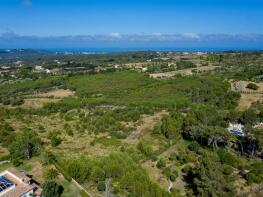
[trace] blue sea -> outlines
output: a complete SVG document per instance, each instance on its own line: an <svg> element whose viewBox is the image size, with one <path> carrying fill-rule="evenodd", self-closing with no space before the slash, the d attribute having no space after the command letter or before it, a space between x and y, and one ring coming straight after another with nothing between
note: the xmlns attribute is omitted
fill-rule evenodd
<svg viewBox="0 0 263 197"><path fill-rule="evenodd" d="M212 48L198 48L194 47L196 48L48 48L44 50L46 50L54 52L64 52L79 53L101 53L120 52L124 52L143 51L150 51L169 52L214 52L233 51L263 51L263 49L261 48L256 48L248 47L244 48L226 47L218 48L220 47Z"/></svg>

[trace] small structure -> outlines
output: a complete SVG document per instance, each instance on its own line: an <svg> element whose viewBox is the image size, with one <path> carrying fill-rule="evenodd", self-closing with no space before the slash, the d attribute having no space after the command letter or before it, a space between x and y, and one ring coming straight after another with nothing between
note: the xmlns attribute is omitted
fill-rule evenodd
<svg viewBox="0 0 263 197"><path fill-rule="evenodd" d="M35 183L34 183L32 179L27 176L23 173L13 168L10 168L0 173L0 197L32 197L30 196L41 197L42 195L42 188L41 188Z"/></svg>
<svg viewBox="0 0 263 197"><path fill-rule="evenodd" d="M228 131L233 134L235 134L239 136L245 136L245 133L243 129L244 127L242 124L238 123L234 124L236 123L229 123Z"/></svg>
<svg viewBox="0 0 263 197"><path fill-rule="evenodd" d="M142 72L145 72L149 69L147 67L143 67L142 70Z"/></svg>
<svg viewBox="0 0 263 197"><path fill-rule="evenodd" d="M233 85L234 90L238 92L242 92L245 91L245 85L243 81L237 81L239 82L235 82Z"/></svg>
<svg viewBox="0 0 263 197"><path fill-rule="evenodd" d="M261 122L257 124L252 127L258 129L263 129L263 122Z"/></svg>
<svg viewBox="0 0 263 197"><path fill-rule="evenodd" d="M36 71L43 71L44 69L42 66L36 65L35 68Z"/></svg>

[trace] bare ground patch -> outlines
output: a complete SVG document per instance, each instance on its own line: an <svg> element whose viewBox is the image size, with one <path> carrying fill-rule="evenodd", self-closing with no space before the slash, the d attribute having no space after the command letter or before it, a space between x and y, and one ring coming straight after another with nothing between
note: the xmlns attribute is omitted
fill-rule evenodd
<svg viewBox="0 0 263 197"><path fill-rule="evenodd" d="M263 94L257 93L259 94L250 94L242 93L241 96L238 107L240 109L246 109L250 107L252 103L259 102L257 101L262 102L263 100Z"/></svg>
<svg viewBox="0 0 263 197"><path fill-rule="evenodd" d="M231 89L234 91L240 92L241 96L241 99L240 97L238 108L242 110L250 107L252 103L259 102L263 102L263 82L255 83L259 88L257 89L259 90L252 90L245 87L250 83L252 82L248 81L243 81L233 82L232 80L231 85ZM252 83L254 83L253 81Z"/></svg>
<svg viewBox="0 0 263 197"><path fill-rule="evenodd" d="M39 93L34 95L34 96L39 97L45 97L43 98L49 97L58 98L62 98L70 96L73 96L74 94L74 92L68 89L56 89L45 93Z"/></svg>
<svg viewBox="0 0 263 197"><path fill-rule="evenodd" d="M159 185L166 191L169 186L169 182L166 177L162 174L161 170L158 169L153 162L149 161L147 161L142 164L142 165L144 169L145 169L151 180Z"/></svg>
<svg viewBox="0 0 263 197"><path fill-rule="evenodd" d="M156 123L160 122L163 116L169 113L165 112L167 111L163 111L156 113L153 115L144 115L141 121L141 124L137 126L136 130L131 133L131 134L123 141L129 144L136 144L138 142L139 138L145 134L145 130L146 131L150 129L153 129Z"/></svg>
<svg viewBox="0 0 263 197"><path fill-rule="evenodd" d="M25 99L23 104L19 107L24 108L36 108L34 109L42 108L45 104L55 102L57 102L61 99L53 98L27 98L29 99Z"/></svg>
<svg viewBox="0 0 263 197"><path fill-rule="evenodd" d="M8 153L8 150L5 148L1 146L0 147L0 156L5 155L9 154Z"/></svg>
<svg viewBox="0 0 263 197"><path fill-rule="evenodd" d="M198 72L202 72L214 70L217 68L218 68L218 66L214 66L208 65L210 66L199 66L195 68L191 68L179 70L168 72L160 73L156 73L150 74L150 77L155 78L167 78L172 77L176 75L180 74L184 76L192 75L194 73L191 71L196 70Z"/></svg>

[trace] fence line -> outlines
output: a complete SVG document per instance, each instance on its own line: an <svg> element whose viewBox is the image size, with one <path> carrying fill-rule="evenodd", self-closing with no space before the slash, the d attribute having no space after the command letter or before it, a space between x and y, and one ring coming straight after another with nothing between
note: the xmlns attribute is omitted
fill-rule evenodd
<svg viewBox="0 0 263 197"><path fill-rule="evenodd" d="M71 181L72 183L76 185L79 189L84 191L85 193L89 195L89 197L95 197L89 192L80 184L74 179L66 174L64 172L61 168L58 163L56 163L54 164L56 168L63 176L63 177L69 181L68 179L71 178ZM66 175L67 177L67 178L65 177Z"/></svg>
<svg viewBox="0 0 263 197"><path fill-rule="evenodd" d="M4 160L6 161L1 161L0 164L1 165L12 162L9 160Z"/></svg>
<svg viewBox="0 0 263 197"><path fill-rule="evenodd" d="M86 192L90 197L95 197L89 192L81 185L74 179L72 177L72 182L80 189Z"/></svg>

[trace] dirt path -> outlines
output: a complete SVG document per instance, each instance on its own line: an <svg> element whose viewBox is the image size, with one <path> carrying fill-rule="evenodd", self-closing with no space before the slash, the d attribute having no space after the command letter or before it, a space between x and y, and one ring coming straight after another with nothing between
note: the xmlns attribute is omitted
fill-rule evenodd
<svg viewBox="0 0 263 197"><path fill-rule="evenodd" d="M173 186L173 181L172 183L169 179L169 183L168 192L171 193L171 190Z"/></svg>
<svg viewBox="0 0 263 197"><path fill-rule="evenodd" d="M147 129L153 129L156 123L160 122L163 116L169 114L165 111L160 111L162 112L155 113L155 114L151 116L147 115L143 116L142 120L142 124L137 127L136 130L131 133L124 141L125 142L129 144L135 144L137 143L139 138L142 136Z"/></svg>

